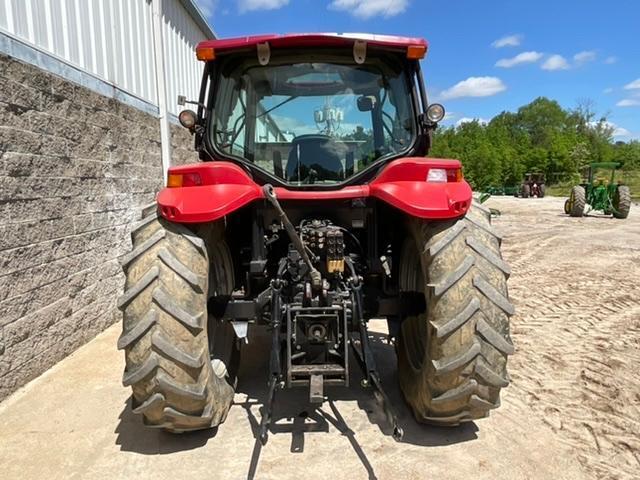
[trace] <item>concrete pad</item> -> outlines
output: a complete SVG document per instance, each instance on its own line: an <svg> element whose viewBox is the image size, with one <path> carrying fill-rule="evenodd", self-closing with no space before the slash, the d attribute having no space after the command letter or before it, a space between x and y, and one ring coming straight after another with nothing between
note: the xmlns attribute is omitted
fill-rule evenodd
<svg viewBox="0 0 640 480"><path fill-rule="evenodd" d="M265 448L255 440L266 390L267 336L259 335L244 351L238 392L227 421L216 430L177 435L145 428L140 418L132 414L128 404L129 391L120 384L124 364L123 355L115 347L120 328L117 324L0 404L0 476L4 479L56 479L153 478L157 480L182 478L259 479L374 479L470 478L485 479L565 479L582 478L582 473L570 449L522 402L513 401L518 392L511 387L503 394L503 406L488 419L451 430L417 425L402 400L395 377L395 353L382 334L375 337L375 352L382 369L383 381L399 409L405 437L401 444L393 441L383 414L369 390L362 390L357 369L352 367L352 387L334 388L325 392L333 400L316 409L307 403L307 392L303 390L278 392L274 424ZM378 322L374 329L384 332L384 323Z"/></svg>

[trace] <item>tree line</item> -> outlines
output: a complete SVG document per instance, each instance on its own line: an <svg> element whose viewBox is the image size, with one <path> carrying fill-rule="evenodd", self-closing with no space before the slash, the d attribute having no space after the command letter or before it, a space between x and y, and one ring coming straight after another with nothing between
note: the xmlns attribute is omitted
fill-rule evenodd
<svg viewBox="0 0 640 480"><path fill-rule="evenodd" d="M510 186L519 184L526 172L541 172L546 175L548 184L563 181L574 181L579 175L580 167L590 162L613 161L620 162L625 170L640 170L640 141L616 142L613 138L614 129L605 117L596 117L591 101L581 101L575 109L563 109L557 101L541 97L522 107L516 112L503 112L485 124L478 121L464 123L456 127L439 128L434 132L433 147L429 156L443 158L457 158L463 162L465 177L474 188L479 190L492 186Z"/></svg>

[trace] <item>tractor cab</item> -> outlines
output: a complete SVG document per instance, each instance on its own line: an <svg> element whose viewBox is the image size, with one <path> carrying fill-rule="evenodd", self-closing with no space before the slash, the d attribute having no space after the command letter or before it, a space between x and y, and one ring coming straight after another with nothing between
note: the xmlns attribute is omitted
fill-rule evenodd
<svg viewBox="0 0 640 480"><path fill-rule="evenodd" d="M618 184L623 184L620 180L620 173L621 164L616 162L594 162L581 167L582 184L585 188L597 185L602 186Z"/></svg>
<svg viewBox="0 0 640 480"><path fill-rule="evenodd" d="M206 62L197 112L185 113L188 128L196 132L196 146L203 161L218 160L233 162L250 171L259 182L296 189L334 189L371 179L382 165L398 158L426 156L430 145L430 132L444 116L444 108L438 104L427 105L419 61L426 55L427 45L425 40L380 36L319 34L315 35L292 35L204 41L197 48L198 58Z"/></svg>
<svg viewBox="0 0 640 480"><path fill-rule="evenodd" d="M544 174L542 173L527 173L525 176L525 182L534 183L544 183L545 179Z"/></svg>

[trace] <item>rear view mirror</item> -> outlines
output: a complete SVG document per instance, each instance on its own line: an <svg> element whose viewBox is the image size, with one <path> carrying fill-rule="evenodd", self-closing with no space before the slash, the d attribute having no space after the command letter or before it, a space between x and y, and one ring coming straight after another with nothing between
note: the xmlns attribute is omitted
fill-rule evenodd
<svg viewBox="0 0 640 480"><path fill-rule="evenodd" d="M367 112L371 111L375 108L376 104L376 96L362 96L357 99L357 106L359 111L363 112Z"/></svg>

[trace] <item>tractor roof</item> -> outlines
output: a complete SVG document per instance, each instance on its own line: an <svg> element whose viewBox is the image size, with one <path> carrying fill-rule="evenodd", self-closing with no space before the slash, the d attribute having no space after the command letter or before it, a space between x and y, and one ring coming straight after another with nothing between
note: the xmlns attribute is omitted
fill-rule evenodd
<svg viewBox="0 0 640 480"><path fill-rule="evenodd" d="M365 42L370 45L393 48L407 49L411 47L421 47L425 53L429 45L423 38L417 38L381 35L356 33L293 33L284 35L272 34L222 39L206 40L198 44L197 49L208 48L213 48L216 53L244 49L268 42L271 48L301 47L306 48L352 46L357 40Z"/></svg>
<svg viewBox="0 0 640 480"><path fill-rule="evenodd" d="M584 166L583 168L587 168L588 167L594 169L592 168L614 169L618 169L621 165L620 163L616 162L593 162L589 164Z"/></svg>

